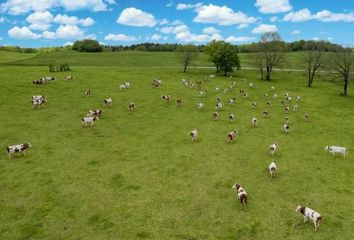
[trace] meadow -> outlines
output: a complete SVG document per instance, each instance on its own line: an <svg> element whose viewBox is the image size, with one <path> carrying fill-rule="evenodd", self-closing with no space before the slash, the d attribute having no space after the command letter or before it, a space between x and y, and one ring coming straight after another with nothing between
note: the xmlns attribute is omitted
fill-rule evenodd
<svg viewBox="0 0 354 240"><path fill-rule="evenodd" d="M273 82L261 81L255 71L245 70L235 73L232 79L217 76L203 83L208 92L205 96L198 97L197 90L188 88L180 83L183 78L197 81L210 74L214 74L214 69L192 68L185 75L173 56L163 53L146 55L138 59L132 52L120 55L100 54L77 54L72 51L39 55L23 60L20 55L0 67L0 108L1 112L0 153L0 239L260 239L354 239L353 169L354 99L349 88L349 97L341 97L342 84L317 79L311 89L307 88L305 76L300 72L275 72ZM279 104L286 92L293 96L302 96L298 111L289 113L291 127L289 135L284 134L281 129L286 114ZM317 233L311 223L304 224L302 216L294 211L298 203L310 207L322 214L323 220ZM103 117L91 128L83 128L80 121L88 109L104 109ZM5 146L29 142L33 145L26 156L18 156L8 159ZM246 211L241 210L232 186L236 182L240 182L249 195L249 205ZM272 159L267 149L276 140L279 144L275 157L279 174L271 181L267 168ZM211 118L217 95L225 102L232 97L238 98L234 106L225 104L218 121ZM66 60L72 65L73 72L48 74L48 64ZM262 111L267 108L263 93L268 93L272 85L280 98L272 101L269 118L262 118ZM334 158L323 149L327 145L347 146L349 154L344 160L339 156ZM30 101L32 95L47 95L48 103L42 109L32 109ZM47 75L54 75L58 79L45 85L34 86L31 81ZM230 93L215 92L216 87L223 89L230 85L233 80L241 84ZM240 134L234 143L226 144L226 133L235 129ZM134 87L126 91L119 90L119 83L131 81ZM195 127L199 132L199 139L192 144L189 133ZM174 100L169 104L161 101L160 94L170 94ZM105 108L101 105L106 97L112 97L114 106ZM155 90L150 84L154 78L162 79L162 85ZM129 101L134 101L138 107L135 112L128 111ZM241 98L237 92L241 89L247 90L249 98ZM257 129L250 126L253 115L259 120ZM212 66L206 60L200 59L196 66ZM230 123L227 118L229 113L236 114L236 122ZM202 101L206 106L203 111L198 111L195 105ZM84 91L92 89L93 97L84 97ZM175 101L180 96L184 104L177 108ZM71 81L62 80L68 74L76 78ZM303 121L304 113L309 113L310 122ZM259 106L254 110L250 104L255 100ZM247 88L249 81L256 86L252 89Z"/></svg>

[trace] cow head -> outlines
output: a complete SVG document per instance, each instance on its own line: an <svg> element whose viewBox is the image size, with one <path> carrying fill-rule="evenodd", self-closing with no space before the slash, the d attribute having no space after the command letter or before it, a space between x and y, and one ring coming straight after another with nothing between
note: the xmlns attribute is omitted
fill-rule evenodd
<svg viewBox="0 0 354 240"><path fill-rule="evenodd" d="M323 149L328 150L329 150L329 146L327 146Z"/></svg>
<svg viewBox="0 0 354 240"><path fill-rule="evenodd" d="M240 184L236 183L231 187L234 188L236 190L238 190L240 188Z"/></svg>

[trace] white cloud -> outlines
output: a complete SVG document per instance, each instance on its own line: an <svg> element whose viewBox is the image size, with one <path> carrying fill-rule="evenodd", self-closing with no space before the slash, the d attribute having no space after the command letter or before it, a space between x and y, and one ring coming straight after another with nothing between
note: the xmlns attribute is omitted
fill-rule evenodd
<svg viewBox="0 0 354 240"><path fill-rule="evenodd" d="M87 27L92 25L96 22L91 18L90 17L83 19L79 19L78 17L74 16L69 16L65 14L64 15L60 14L59 14L54 18L54 22L60 24L77 25L79 24L85 27Z"/></svg>
<svg viewBox="0 0 354 240"><path fill-rule="evenodd" d="M18 28L20 27L15 26L8 31L8 35L12 38L19 39L36 39L40 38L40 35L32 32L28 27L24 27Z"/></svg>
<svg viewBox="0 0 354 240"><path fill-rule="evenodd" d="M301 10L296 12L292 12L284 16L283 20L285 21L298 22L302 22L307 21L312 19L317 20L323 22L354 22L354 13L334 13L327 10L320 11L313 15L311 13L308 9L303 9Z"/></svg>
<svg viewBox="0 0 354 240"><path fill-rule="evenodd" d="M181 32L185 32L188 31L188 27L187 26L183 24L184 25L173 26L165 27L160 29L160 33L161 32L165 34L169 34L171 33L176 34Z"/></svg>
<svg viewBox="0 0 354 240"><path fill-rule="evenodd" d="M210 34L218 33L221 31L213 27L208 27L203 29L203 33Z"/></svg>
<svg viewBox="0 0 354 240"><path fill-rule="evenodd" d="M30 23L29 28L35 30L47 30L52 25L50 24L53 20L53 15L48 11L44 11L46 12L35 12L29 15L26 19L27 22Z"/></svg>
<svg viewBox="0 0 354 240"><path fill-rule="evenodd" d="M95 39L98 37L94 34L90 34L86 36L85 35L85 39L97 40Z"/></svg>
<svg viewBox="0 0 354 240"><path fill-rule="evenodd" d="M248 27L250 25L248 24L243 23L243 24L238 25L237 29L243 29Z"/></svg>
<svg viewBox="0 0 354 240"><path fill-rule="evenodd" d="M114 0L7 0L0 4L0 9L2 12L6 12L12 15L18 15L25 14L31 12L43 12L57 7L61 7L68 11L83 9L88 9L92 11L104 11L108 10L108 4L116 4Z"/></svg>
<svg viewBox="0 0 354 240"><path fill-rule="evenodd" d="M289 0L257 0L255 4L255 6L259 8L259 12L266 14L273 13L280 13L287 12L292 10L292 6L290 5Z"/></svg>
<svg viewBox="0 0 354 240"><path fill-rule="evenodd" d="M210 39L210 35L204 34L197 35L192 33L188 31L184 31L186 32L181 32L177 34L176 35L175 39L184 42L208 42Z"/></svg>
<svg viewBox="0 0 354 240"><path fill-rule="evenodd" d="M302 10L295 12L288 13L288 14L284 16L283 20L285 21L298 22L302 22L310 20L312 17L310 11L307 9L302 9Z"/></svg>
<svg viewBox="0 0 354 240"><path fill-rule="evenodd" d="M41 36L42 38L49 39L56 39L56 34L55 32L45 31L44 31Z"/></svg>
<svg viewBox="0 0 354 240"><path fill-rule="evenodd" d="M230 36L224 40L227 42L233 43L236 42L247 42L251 41L256 39L253 37L242 36L238 37L232 36Z"/></svg>
<svg viewBox="0 0 354 240"><path fill-rule="evenodd" d="M272 25L262 24L252 30L252 33L257 34L268 32L276 32L277 30L277 29L276 25Z"/></svg>
<svg viewBox="0 0 354 240"><path fill-rule="evenodd" d="M105 37L104 39L108 41L135 41L136 39L137 38L133 36L129 36L124 34L113 34L111 33L106 36Z"/></svg>
<svg viewBox="0 0 354 240"><path fill-rule="evenodd" d="M151 39L154 40L158 40L162 37L160 35L156 34L155 34L151 36Z"/></svg>
<svg viewBox="0 0 354 240"><path fill-rule="evenodd" d="M313 40L316 41L320 41L320 38L318 37L314 37Z"/></svg>
<svg viewBox="0 0 354 240"><path fill-rule="evenodd" d="M159 25L164 25L169 24L169 21L165 18L159 21Z"/></svg>
<svg viewBox="0 0 354 240"><path fill-rule="evenodd" d="M172 22L171 25L183 25L184 23L183 22L179 20L176 20Z"/></svg>
<svg viewBox="0 0 354 240"><path fill-rule="evenodd" d="M274 16L270 18L270 22L276 22L278 19L278 17L276 16Z"/></svg>
<svg viewBox="0 0 354 240"><path fill-rule="evenodd" d="M299 30L295 30L290 33L293 35L297 35L301 33Z"/></svg>
<svg viewBox="0 0 354 240"><path fill-rule="evenodd" d="M225 6L222 7L211 4L208 5L204 5L199 8L195 10L197 12L197 16L193 19L194 22L203 23L212 23L220 25L228 25L249 24L254 23L257 19L253 17L249 17L249 16L239 11L235 13L232 9Z"/></svg>
<svg viewBox="0 0 354 240"><path fill-rule="evenodd" d="M60 25L56 31L56 38L63 39L79 39L84 37L84 32L75 25Z"/></svg>
<svg viewBox="0 0 354 240"><path fill-rule="evenodd" d="M0 17L0 23L3 23L7 21L8 20L4 17Z"/></svg>
<svg viewBox="0 0 354 240"><path fill-rule="evenodd" d="M176 8L177 10L181 10L192 9L199 8L204 4L202 3L192 4L188 4L178 3L177 7Z"/></svg>
<svg viewBox="0 0 354 240"><path fill-rule="evenodd" d="M146 26L149 27L153 27L156 25L156 21L153 15L149 13L144 12L141 10L133 7L131 8L127 8L122 11L118 19L117 18L117 23L130 26L142 27Z"/></svg>

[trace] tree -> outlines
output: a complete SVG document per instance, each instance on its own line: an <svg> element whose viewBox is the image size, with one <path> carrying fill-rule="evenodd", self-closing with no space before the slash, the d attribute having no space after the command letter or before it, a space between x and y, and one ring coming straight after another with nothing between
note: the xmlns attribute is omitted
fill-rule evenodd
<svg viewBox="0 0 354 240"><path fill-rule="evenodd" d="M103 51L103 47L100 45L98 41L90 39L86 39L81 41L76 41L73 45L72 49L75 50L82 52L101 52Z"/></svg>
<svg viewBox="0 0 354 240"><path fill-rule="evenodd" d="M352 49L348 48L342 49L344 48L338 48L337 52L335 54L334 52L333 61L333 66L334 70L338 76L338 78L342 78L343 79L344 87L343 95L347 97L348 93L347 90L349 82L351 78L351 67L354 59L353 58Z"/></svg>
<svg viewBox="0 0 354 240"><path fill-rule="evenodd" d="M322 67L323 63L323 51L320 49L316 50L312 50L307 52L307 56L305 60L306 65L306 69L308 77L308 87L311 87L317 70Z"/></svg>
<svg viewBox="0 0 354 240"><path fill-rule="evenodd" d="M206 51L210 56L211 61L215 64L217 72L223 72L225 77L229 72L233 72L233 71L235 67L238 71L241 67L240 60L239 60L237 47L232 45L233 44L222 41L213 41L207 46Z"/></svg>
<svg viewBox="0 0 354 240"><path fill-rule="evenodd" d="M283 42L280 36L277 32L267 32L262 35L260 41L257 45L257 52L254 62L256 66L259 70L261 75L261 79L264 79L264 73L265 75L265 80L271 80L271 76L273 69L283 61L284 57L284 52L286 51L287 47L285 42Z"/></svg>
<svg viewBox="0 0 354 240"><path fill-rule="evenodd" d="M193 45L189 44L187 45L182 45L177 47L177 53L184 67L183 73L187 71L187 68L191 63L194 60L198 57L199 50L198 47L197 47Z"/></svg>

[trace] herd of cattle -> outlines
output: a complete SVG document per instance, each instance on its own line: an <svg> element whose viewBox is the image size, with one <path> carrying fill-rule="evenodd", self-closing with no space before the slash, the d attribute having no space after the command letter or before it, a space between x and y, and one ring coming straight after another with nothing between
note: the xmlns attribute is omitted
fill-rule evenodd
<svg viewBox="0 0 354 240"><path fill-rule="evenodd" d="M320 224L322 218L320 214L309 208L299 205L295 210L304 216L304 222L310 219L314 222L316 232ZM101 118L103 112L100 108L93 110L88 110L86 116L81 119L82 126L93 126L95 122ZM235 189L237 198L241 205L242 209L246 209L248 202L248 195L244 189L239 183L235 183L232 188ZM7 146L7 153L10 159L11 155L22 153L26 156L26 152L33 146L29 143ZM272 160L268 167L271 178L275 177L277 170L276 161L275 163L274 156L278 147L278 143L276 142L270 145L269 150ZM196 85L198 89L198 96L202 96L208 93L207 89L203 89L203 82L199 81L195 83L189 80L183 79L182 84L189 88L194 89ZM40 108L48 101L46 96L42 95L36 95L32 97L31 103L33 108L37 107ZM333 146L327 146L324 148L335 156L336 153L340 153L344 159L348 151L345 147ZM223 108L224 104L219 96L216 99L215 110L212 114L212 119L217 120L220 116L220 112ZM293 97L290 97L288 93L284 93L284 100L281 100L281 106L284 110L285 114L288 114L290 110L289 106L292 102ZM56 77L48 76L32 82L36 85L43 84L49 81L54 81ZM233 142L236 138L238 134L236 130L231 130L227 135L227 143ZM282 130L288 135L290 127L289 121L289 117L285 116ZM198 129L193 129L189 134L193 142L197 141L198 137ZM222 93L227 93L236 87L241 83L237 82L232 82ZM125 82L118 86L122 90L126 90L132 88L132 82ZM107 107L112 106L113 101L111 97L103 100L103 106ZM295 97L296 105L292 106L293 111L296 112L301 99L300 95ZM153 88L161 87L162 81L158 79L154 79L152 83ZM172 102L172 96L168 95L161 95L161 99L166 102ZM278 96L275 92L275 87L271 87L270 91L272 94L272 100L278 99ZM239 92L242 98L248 98L248 92L242 88ZM134 112L136 108L135 102L130 102L127 109ZM267 93L263 96L266 101L266 106L270 108L271 102ZM253 127L257 127L258 121L256 117L251 118L251 124ZM202 110L205 108L205 104L200 101L197 105L197 110ZM233 113L228 115L228 120L231 122L235 121L236 117ZM263 111L262 115L265 119L270 115L267 109ZM228 104L232 105L236 103L236 99L235 97L228 100ZM176 101L177 106L182 106L182 98L177 98ZM88 97L92 96L91 90L87 90L84 95ZM304 121L309 121L309 116L306 112L304 116ZM256 108L258 103L254 100L251 107ZM204 78L205 81L216 76L210 75ZM254 83L249 83L248 86L250 90L254 87ZM71 76L67 76L64 80L70 80L75 79ZM215 91L219 92L220 88L216 86Z"/></svg>

